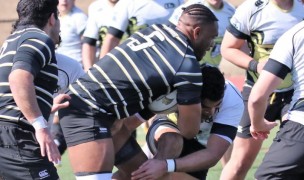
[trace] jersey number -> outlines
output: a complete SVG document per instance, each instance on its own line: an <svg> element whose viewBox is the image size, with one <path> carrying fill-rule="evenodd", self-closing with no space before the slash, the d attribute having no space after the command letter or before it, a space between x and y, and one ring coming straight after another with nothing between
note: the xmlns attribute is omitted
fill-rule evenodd
<svg viewBox="0 0 304 180"><path fill-rule="evenodd" d="M154 36L158 38L160 41L164 41L165 39L165 38L159 31L156 31L152 32L152 33L148 35L144 35L143 38L147 41L143 43L141 43L136 39L132 39L128 44L127 42L127 46L128 46L134 51L138 51L146 48L149 47L153 46L154 44L153 40L151 38L155 37Z"/></svg>

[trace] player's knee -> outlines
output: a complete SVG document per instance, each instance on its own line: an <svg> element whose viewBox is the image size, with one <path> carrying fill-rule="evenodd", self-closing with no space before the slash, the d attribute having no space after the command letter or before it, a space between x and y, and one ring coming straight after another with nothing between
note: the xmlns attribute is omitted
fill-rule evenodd
<svg viewBox="0 0 304 180"><path fill-rule="evenodd" d="M159 137L159 138L157 142L158 146L160 144L170 144L170 146L173 152L181 152L183 148L183 138L179 133L173 132L167 132L163 134ZM173 142L175 143L172 143Z"/></svg>

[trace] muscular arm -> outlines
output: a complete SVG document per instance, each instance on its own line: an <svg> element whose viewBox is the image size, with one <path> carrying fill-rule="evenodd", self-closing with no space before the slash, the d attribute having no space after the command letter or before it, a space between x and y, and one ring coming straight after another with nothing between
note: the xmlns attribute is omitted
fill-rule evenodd
<svg viewBox="0 0 304 180"><path fill-rule="evenodd" d="M201 103L197 103L199 104L189 105L178 105L178 109L179 115L177 123L180 131L180 134L187 139L190 139L194 137L198 134L200 126L201 120Z"/></svg>
<svg viewBox="0 0 304 180"><path fill-rule="evenodd" d="M33 83L33 75L27 71L19 69L12 71L12 72L9 77L9 81L11 90L13 95L13 97L17 105L20 109L21 111L24 115L26 119L32 123L33 120L37 117L42 115L41 111L40 111L36 97L34 84Z"/></svg>
<svg viewBox="0 0 304 180"><path fill-rule="evenodd" d="M92 67L95 62L96 48L96 47L91 45L87 43L83 43L82 48L82 58L83 67L85 71L89 71L87 70Z"/></svg>
<svg viewBox="0 0 304 180"><path fill-rule="evenodd" d="M100 58L104 57L105 55L115 47L118 45L119 45L120 39L111 34L107 33L107 35L105 37L100 53Z"/></svg>
<svg viewBox="0 0 304 180"><path fill-rule="evenodd" d="M255 133L264 132L264 133L268 134L270 130L275 126L274 122L268 122L264 120L264 115L266 110L268 97L282 81L282 79L267 71L263 70L259 77L258 81L254 85L248 100L248 109L251 121L252 126L251 129ZM264 134L263 138L267 138L267 135ZM256 137L254 134L252 136Z"/></svg>
<svg viewBox="0 0 304 180"><path fill-rule="evenodd" d="M248 66L251 59L252 61L252 57L251 57L241 50L245 43L245 40L236 38L235 36L228 31L226 31L221 45L221 53L223 58L234 64L239 67L244 69L248 69Z"/></svg>
<svg viewBox="0 0 304 180"><path fill-rule="evenodd" d="M196 171L213 167L220 159L229 147L230 143L217 135L211 134L208 140L207 146L206 149L203 149L188 155L181 158L175 159L176 163L176 171L181 172L189 172Z"/></svg>

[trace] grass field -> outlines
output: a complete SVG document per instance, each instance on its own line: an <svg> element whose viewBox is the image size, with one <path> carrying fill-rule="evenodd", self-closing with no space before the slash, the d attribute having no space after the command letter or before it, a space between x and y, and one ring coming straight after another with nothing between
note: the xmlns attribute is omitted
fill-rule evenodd
<svg viewBox="0 0 304 180"><path fill-rule="evenodd" d="M268 148L270 145L274 137L277 130L278 130L278 126L276 129L272 130L270 137L265 141L261 150L259 154L252 167L247 175L245 180L254 180L254 174L257 168L261 162L264 156L265 152L267 152ZM71 169L68 158L66 153L65 153L62 158L62 166L58 168L58 172L61 179L62 180L75 180L74 176ZM219 162L217 165L210 169L207 178L207 180L219 180L220 175L222 168L221 164ZM145 136L143 131L140 127L137 132L138 138L138 143L143 144L145 140Z"/></svg>

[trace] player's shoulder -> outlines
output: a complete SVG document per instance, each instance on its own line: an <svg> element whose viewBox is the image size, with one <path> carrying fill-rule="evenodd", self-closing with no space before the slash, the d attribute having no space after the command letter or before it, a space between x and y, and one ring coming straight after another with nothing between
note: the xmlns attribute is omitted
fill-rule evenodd
<svg viewBox="0 0 304 180"><path fill-rule="evenodd" d="M237 9L237 10L241 10L251 12L251 14L253 14L259 11L264 8L269 4L270 0L245 0Z"/></svg>
<svg viewBox="0 0 304 180"><path fill-rule="evenodd" d="M226 80L225 83L225 91L224 98L227 97L233 101L230 102L234 102L238 101L243 102L241 93L238 89L233 83L228 80Z"/></svg>

